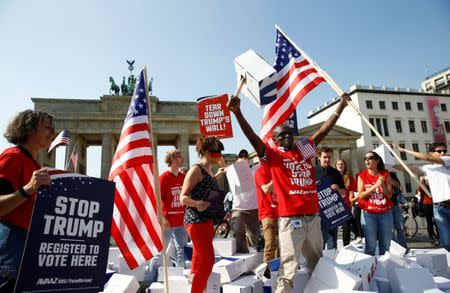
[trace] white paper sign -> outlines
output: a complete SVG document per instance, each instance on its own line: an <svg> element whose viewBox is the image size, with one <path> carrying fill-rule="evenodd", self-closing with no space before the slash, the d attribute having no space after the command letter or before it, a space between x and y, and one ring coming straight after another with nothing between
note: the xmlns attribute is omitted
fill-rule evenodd
<svg viewBox="0 0 450 293"><path fill-rule="evenodd" d="M253 174L248 162L246 160L237 162L230 166L228 166L226 174L230 189L233 194L239 194L245 192L249 192L255 190L255 186Z"/></svg>

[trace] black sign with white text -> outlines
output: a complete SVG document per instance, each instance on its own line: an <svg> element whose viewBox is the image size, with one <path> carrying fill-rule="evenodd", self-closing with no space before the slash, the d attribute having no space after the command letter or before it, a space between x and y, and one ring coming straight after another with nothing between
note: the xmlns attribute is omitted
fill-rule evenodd
<svg viewBox="0 0 450 293"><path fill-rule="evenodd" d="M27 238L15 292L98 292L103 290L108 256L114 196L114 183L101 179L75 174L62 174L62 177L52 177L52 186L39 189Z"/></svg>
<svg viewBox="0 0 450 293"><path fill-rule="evenodd" d="M337 190L333 190L330 186L332 185L331 178L327 177L323 177L320 181L317 182L318 197L320 209L320 213L321 219L324 223L327 229L331 229L342 224L347 221L351 219L353 216L349 208L345 203L343 198Z"/></svg>

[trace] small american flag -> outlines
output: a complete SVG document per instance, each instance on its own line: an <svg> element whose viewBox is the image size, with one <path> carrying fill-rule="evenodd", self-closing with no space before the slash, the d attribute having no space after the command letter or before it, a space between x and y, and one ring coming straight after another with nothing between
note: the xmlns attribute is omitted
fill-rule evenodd
<svg viewBox="0 0 450 293"><path fill-rule="evenodd" d="M294 150L296 150L300 152L304 160L306 160L315 157L316 153L316 149L314 145L315 144L310 143L307 137L303 137L294 142L294 147L293 145Z"/></svg>
<svg viewBox="0 0 450 293"><path fill-rule="evenodd" d="M71 135L70 131L68 130L62 130L56 137L52 142L49 148L48 152L49 152L55 147L62 144L67 145L69 145L71 141L70 137Z"/></svg>
<svg viewBox="0 0 450 293"><path fill-rule="evenodd" d="M154 184L153 167L153 157L147 100L147 94L144 70L142 70L129 107L110 172L109 180L114 181L116 185L111 233L128 265L132 269L145 262L161 251L162 247L161 227L158 221Z"/></svg>
<svg viewBox="0 0 450 293"><path fill-rule="evenodd" d="M297 105L306 94L322 82L326 81L319 74L301 54L282 32L277 29L276 50L276 59L274 67L277 72L277 99L265 107L263 121L260 136L265 143L272 135L272 131L274 127L283 123L287 120L290 115L294 112Z"/></svg>
<svg viewBox="0 0 450 293"><path fill-rule="evenodd" d="M74 152L73 151L70 157L72 163L74 168L74 171L76 174L77 170L78 154L79 153Z"/></svg>

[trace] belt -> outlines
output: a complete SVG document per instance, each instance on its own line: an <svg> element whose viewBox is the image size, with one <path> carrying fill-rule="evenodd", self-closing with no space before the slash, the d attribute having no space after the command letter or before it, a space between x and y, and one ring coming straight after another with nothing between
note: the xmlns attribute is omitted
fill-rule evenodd
<svg viewBox="0 0 450 293"><path fill-rule="evenodd" d="M437 203L434 203L434 205L445 208L450 208L450 202L441 202Z"/></svg>

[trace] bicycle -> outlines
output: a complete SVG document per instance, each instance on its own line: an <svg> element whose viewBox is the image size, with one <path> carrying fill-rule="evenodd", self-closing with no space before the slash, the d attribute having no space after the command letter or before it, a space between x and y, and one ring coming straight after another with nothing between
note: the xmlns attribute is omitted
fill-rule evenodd
<svg viewBox="0 0 450 293"><path fill-rule="evenodd" d="M414 214L411 218L409 212L410 207L409 204L405 204L403 205L402 206L402 212L404 227L405 235L407 238L411 238L415 237L418 231L418 226L417 219L416 221Z"/></svg>

